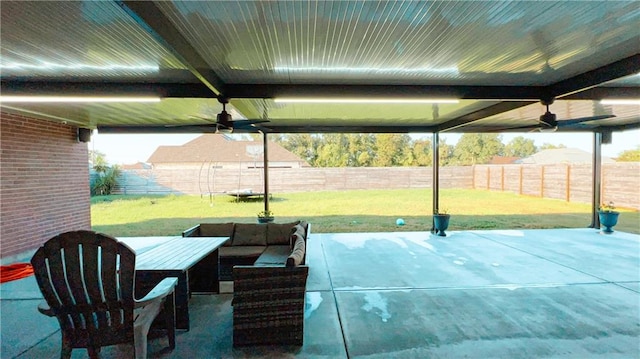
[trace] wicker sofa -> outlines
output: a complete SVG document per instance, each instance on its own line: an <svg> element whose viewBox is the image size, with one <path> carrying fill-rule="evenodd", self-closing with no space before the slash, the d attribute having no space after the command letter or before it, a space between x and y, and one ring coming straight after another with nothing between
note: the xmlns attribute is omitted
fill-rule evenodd
<svg viewBox="0 0 640 359"><path fill-rule="evenodd" d="M310 224L303 222L284 223L254 224L235 223L218 224L204 223L184 231L182 236L230 236L229 241L219 249L221 280L233 279L233 346L285 344L290 345L302 345L304 332L304 315L306 283L309 269L306 263L306 244L310 231Z"/></svg>
<svg viewBox="0 0 640 359"><path fill-rule="evenodd" d="M285 265L290 266L306 264L306 243L310 233L311 227L309 223L304 221L295 221L297 222L260 224L248 223L202 223L183 231L182 237L227 237L231 238L219 249L220 267L220 280L232 280L233 266L240 265L265 266L276 265Z"/></svg>

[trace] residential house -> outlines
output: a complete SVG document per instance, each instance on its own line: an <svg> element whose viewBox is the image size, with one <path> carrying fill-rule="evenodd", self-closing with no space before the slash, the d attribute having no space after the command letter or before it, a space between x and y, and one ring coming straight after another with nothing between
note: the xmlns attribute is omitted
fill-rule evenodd
<svg viewBox="0 0 640 359"><path fill-rule="evenodd" d="M242 169L263 168L263 145L262 141L242 140L235 140L230 136L222 134L205 134L181 146L159 146L147 161L155 169L189 169L200 168L205 165L217 168ZM294 168L309 167L308 163L296 155L274 142L268 142L268 151L269 168Z"/></svg>
<svg viewBox="0 0 640 359"><path fill-rule="evenodd" d="M574 148L558 148L556 149L548 149L540 151L528 157L522 159L516 162L522 164L540 164L544 165L547 164L588 164L592 163L592 154L582 150ZM602 163L614 163L615 161L608 157L602 156Z"/></svg>

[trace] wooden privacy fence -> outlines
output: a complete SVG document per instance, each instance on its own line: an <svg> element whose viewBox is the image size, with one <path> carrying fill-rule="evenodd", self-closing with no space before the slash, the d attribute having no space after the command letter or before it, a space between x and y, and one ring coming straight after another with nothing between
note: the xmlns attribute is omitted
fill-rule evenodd
<svg viewBox="0 0 640 359"><path fill-rule="evenodd" d="M570 202L577 202L590 203L593 188L592 169L591 164L568 164L534 165L479 165L473 166L472 177L473 188L497 191L508 191L523 195L564 200ZM602 177L601 198L602 202L613 201L616 206L640 210L640 162L622 162L602 165Z"/></svg>
<svg viewBox="0 0 640 359"><path fill-rule="evenodd" d="M276 193L309 191L410 188L432 188L432 171L430 167L390 167L386 168L358 167L348 168L269 168L269 192ZM127 194L178 193L191 194L220 193L248 189L258 192L263 192L263 169L255 168L238 170L226 168L217 169L209 175L203 175L199 168L182 168L176 169L160 169L124 170L114 193ZM442 169L440 175L442 188L472 188L471 167L447 167Z"/></svg>
<svg viewBox="0 0 640 359"><path fill-rule="evenodd" d="M590 164L578 164L528 165L499 165L445 166L440 169L440 188L477 189L514 192L518 194L576 202L590 203L592 190L592 168ZM341 168L269 168L270 193L279 193L309 191L375 189L432 188L432 167L345 167ZM237 170L224 168L204 173L200 167L183 167L174 169L123 170L115 193L126 194L165 194L172 193L195 194L214 194L247 189L257 192L263 192L263 170L259 168ZM615 202L616 206L640 210L640 163L623 162L603 165L602 200Z"/></svg>

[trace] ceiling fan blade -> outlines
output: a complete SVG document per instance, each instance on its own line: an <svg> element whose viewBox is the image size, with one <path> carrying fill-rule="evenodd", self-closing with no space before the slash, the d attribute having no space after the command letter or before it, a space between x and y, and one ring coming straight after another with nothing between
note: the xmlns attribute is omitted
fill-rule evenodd
<svg viewBox="0 0 640 359"><path fill-rule="evenodd" d="M572 119L562 120L558 120L557 122L557 126L560 127L565 127L570 126L584 122L599 120L611 118L616 117L616 116L611 114L609 115L602 115L586 117Z"/></svg>
<svg viewBox="0 0 640 359"><path fill-rule="evenodd" d="M497 128L491 128L486 131L487 132L527 132L527 130L536 130L540 128L542 126L538 125L528 125L524 126L507 127ZM485 131L481 131L479 132L483 132Z"/></svg>
<svg viewBox="0 0 640 359"><path fill-rule="evenodd" d="M234 120L231 122L234 127L238 126L239 127L244 127L249 126L254 124L265 123L270 121L268 120L252 120L248 119L246 120Z"/></svg>

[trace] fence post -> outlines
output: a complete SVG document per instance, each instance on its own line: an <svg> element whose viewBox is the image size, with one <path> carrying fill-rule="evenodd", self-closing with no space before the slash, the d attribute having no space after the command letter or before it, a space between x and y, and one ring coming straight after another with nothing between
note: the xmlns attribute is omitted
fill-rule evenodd
<svg viewBox="0 0 640 359"><path fill-rule="evenodd" d="M544 198L544 188L545 166L543 165L541 166L540 183L540 197L543 198Z"/></svg>
<svg viewBox="0 0 640 359"><path fill-rule="evenodd" d="M504 191L504 166L501 166L501 191Z"/></svg>
<svg viewBox="0 0 640 359"><path fill-rule="evenodd" d="M490 188L490 184L491 174L490 168L488 165L487 170L487 176L486 185L486 189L488 190L492 189Z"/></svg>
<svg viewBox="0 0 640 359"><path fill-rule="evenodd" d="M472 165L472 189L476 189L476 174L475 176L476 169L476 165Z"/></svg>
<svg viewBox="0 0 640 359"><path fill-rule="evenodd" d="M523 167L524 166L520 165L519 170L519 194L522 195L523 191Z"/></svg>
<svg viewBox="0 0 640 359"><path fill-rule="evenodd" d="M565 185L566 190L565 197L567 202L570 202L570 194L571 188L570 190L571 176L571 165L569 164L567 164L566 171L566 187Z"/></svg>

